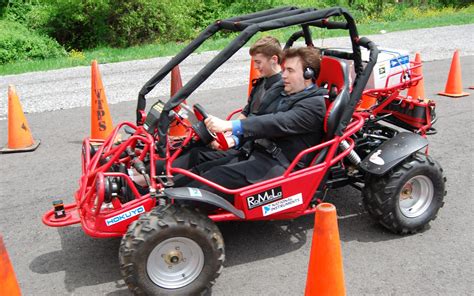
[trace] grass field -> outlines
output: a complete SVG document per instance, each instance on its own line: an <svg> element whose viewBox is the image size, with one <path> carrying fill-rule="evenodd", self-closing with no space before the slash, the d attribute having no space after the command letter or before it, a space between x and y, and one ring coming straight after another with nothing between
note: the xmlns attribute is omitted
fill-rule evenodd
<svg viewBox="0 0 474 296"><path fill-rule="evenodd" d="M82 52L72 50L67 57L52 59L22 61L8 64L0 65L0 75L6 75L71 67L89 65L92 59L97 59L100 64L165 56L173 56L187 44L166 43L168 44L152 44L126 48L110 48L106 47ZM383 17L391 21L384 21L380 19L366 19L358 20L361 24L358 25L359 35L361 36L379 33L382 29L388 32L453 25L459 25L463 24L474 23L474 4L468 7L460 10L455 10L451 8L445 8L441 10L435 10L421 11L414 8L407 10L403 16L396 15L397 11L389 12L385 12ZM198 51L220 50L233 38L231 37L209 40L200 47ZM324 38L340 36L345 36L348 32L340 30L319 30L314 32L314 38ZM272 31L272 34L279 38L281 42L285 42L288 37L296 30L287 28L282 30Z"/></svg>

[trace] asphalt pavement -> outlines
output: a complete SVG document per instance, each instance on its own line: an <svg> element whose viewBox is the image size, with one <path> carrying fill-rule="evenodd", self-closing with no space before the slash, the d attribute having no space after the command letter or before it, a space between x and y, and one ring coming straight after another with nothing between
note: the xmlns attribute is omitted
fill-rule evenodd
<svg viewBox="0 0 474 296"><path fill-rule="evenodd" d="M463 89L471 96L457 99L436 96L444 88L451 60L444 59L424 63L426 95L437 102L437 134L429 137L431 155L441 163L447 177L447 190L446 203L428 229L415 235L401 236L392 234L372 220L362 208L360 193L352 188L343 188L330 192L328 200L336 205L344 264L346 289L349 295L472 295L474 287L472 199L473 185L473 110L474 90ZM34 137L43 140L36 152L18 154L0 155L1 170L0 189L0 228L24 295L130 295L119 273L118 254L119 239L93 239L84 234L80 227L48 228L41 223L41 215L50 208L52 199L60 198L72 203L80 174L81 139L89 134L89 108L84 106L69 109L33 113L26 115ZM313 215L289 221L239 222L218 224L225 239L226 255L225 268L213 289L212 295L303 295L313 224ZM221 83L217 89L205 89L192 96L189 102L200 101L212 114L223 115L245 103L246 84L232 85ZM125 120L134 121L135 101L128 101L109 105L115 123ZM474 57L463 55L461 59L464 86L474 85ZM6 145L7 120L0 120L0 146ZM58 84L50 92L57 91L62 87ZM4 76L1 81L7 81L10 77ZM89 99L86 91L83 100ZM448 58L453 52L446 52ZM43 85L38 82L37 89Z"/></svg>

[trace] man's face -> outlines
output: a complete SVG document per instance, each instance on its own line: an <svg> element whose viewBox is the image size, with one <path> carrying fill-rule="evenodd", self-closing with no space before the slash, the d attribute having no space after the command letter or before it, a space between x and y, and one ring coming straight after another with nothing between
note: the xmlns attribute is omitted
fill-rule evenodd
<svg viewBox="0 0 474 296"><path fill-rule="evenodd" d="M252 57L254 61L254 65L256 69L261 73L260 77L269 77L277 73L275 71L277 64L278 59L276 55L270 58L260 53L257 53Z"/></svg>
<svg viewBox="0 0 474 296"><path fill-rule="evenodd" d="M307 86L304 79L303 74L303 65L299 57L292 57L286 59L284 63L284 69L282 75L283 80L284 84L284 90L287 94L291 94L299 92L304 90Z"/></svg>

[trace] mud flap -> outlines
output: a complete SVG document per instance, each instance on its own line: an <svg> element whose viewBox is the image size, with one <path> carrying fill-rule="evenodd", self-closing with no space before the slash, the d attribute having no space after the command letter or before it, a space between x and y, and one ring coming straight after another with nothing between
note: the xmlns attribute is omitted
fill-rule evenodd
<svg viewBox="0 0 474 296"><path fill-rule="evenodd" d="M384 143L373 151L361 162L360 167L365 171L371 174L380 176L385 174L389 170L397 165L413 153L427 146L428 144L428 140L417 134L405 132L399 134Z"/></svg>
<svg viewBox="0 0 474 296"><path fill-rule="evenodd" d="M230 212L241 219L245 219L245 215L243 211L236 209L233 205L223 198L215 194L205 190L196 188L188 187L182 187L178 188L168 188L163 191L168 197L179 200L187 200L199 202L207 203L226 210Z"/></svg>

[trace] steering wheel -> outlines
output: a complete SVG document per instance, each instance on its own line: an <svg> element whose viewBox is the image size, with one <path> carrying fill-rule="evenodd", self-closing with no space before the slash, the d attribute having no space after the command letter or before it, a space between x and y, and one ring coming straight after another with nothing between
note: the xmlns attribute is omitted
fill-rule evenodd
<svg viewBox="0 0 474 296"><path fill-rule="evenodd" d="M210 131L206 128L207 132L216 140L222 150L226 150L229 148L228 145L227 141L223 133L214 133ZM199 120L205 127L204 123L204 120L209 117L208 114L202 106L198 104L193 105L193 110L198 121Z"/></svg>

